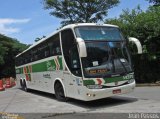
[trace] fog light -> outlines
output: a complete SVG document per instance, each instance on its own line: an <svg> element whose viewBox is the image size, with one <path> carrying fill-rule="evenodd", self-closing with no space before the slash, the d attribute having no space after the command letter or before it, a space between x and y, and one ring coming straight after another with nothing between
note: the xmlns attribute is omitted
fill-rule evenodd
<svg viewBox="0 0 160 119"><path fill-rule="evenodd" d="M91 94L87 93L87 96L90 97L91 97Z"/></svg>

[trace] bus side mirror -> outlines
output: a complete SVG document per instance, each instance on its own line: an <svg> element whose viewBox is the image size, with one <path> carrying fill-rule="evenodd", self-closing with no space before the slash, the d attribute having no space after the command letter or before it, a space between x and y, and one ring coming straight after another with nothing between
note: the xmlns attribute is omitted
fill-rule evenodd
<svg viewBox="0 0 160 119"><path fill-rule="evenodd" d="M142 54L142 46L139 40L133 37L129 37L128 40L129 38L129 42L133 42L136 46L138 51L138 54Z"/></svg>
<svg viewBox="0 0 160 119"><path fill-rule="evenodd" d="M87 52L85 43L83 39L81 38L77 38L77 42L79 47L78 48L80 57L87 57Z"/></svg>

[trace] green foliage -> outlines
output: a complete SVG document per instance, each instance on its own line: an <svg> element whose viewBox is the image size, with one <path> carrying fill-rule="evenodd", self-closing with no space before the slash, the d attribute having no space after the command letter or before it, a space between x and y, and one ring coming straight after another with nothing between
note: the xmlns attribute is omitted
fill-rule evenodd
<svg viewBox="0 0 160 119"><path fill-rule="evenodd" d="M119 3L119 0L44 0L44 3L45 9L51 9L51 10L50 14L58 18L60 18L64 20L60 23L63 25L65 25L73 23L77 23L94 22L103 21L103 19L107 14L107 10L115 6Z"/></svg>
<svg viewBox="0 0 160 119"><path fill-rule="evenodd" d="M47 37L45 36L40 37L42 38L37 37L35 40L35 42L37 42L42 39Z"/></svg>
<svg viewBox="0 0 160 119"><path fill-rule="evenodd" d="M6 54L7 48L5 46L4 48L2 44L0 44L0 65L3 65L4 63L4 59L3 58Z"/></svg>
<svg viewBox="0 0 160 119"><path fill-rule="evenodd" d="M28 46L24 44L23 44L16 40L0 34L0 78L6 76L15 76L15 64L14 57L19 53L26 49Z"/></svg>
<svg viewBox="0 0 160 119"><path fill-rule="evenodd" d="M138 58L134 58L134 60L135 72L139 80L147 78L149 83L149 78L150 80L154 80L153 76L159 75L157 76L160 80L160 76L159 73L155 74L155 72L157 72L156 68L159 67L160 64L156 62L160 60L160 25L160 6L153 6L149 7L147 11L143 12L140 8L139 5L137 8L132 10L132 11L127 10L123 10L123 13L118 17L120 18L115 18L106 20L106 23L114 24L119 26L122 30L125 35L135 37L139 39L143 47L143 55L137 59ZM142 62L144 63L139 63Z"/></svg>
<svg viewBox="0 0 160 119"><path fill-rule="evenodd" d="M149 2L154 4L154 6L160 6L160 0L148 0L146 1L150 1Z"/></svg>
<svg viewBox="0 0 160 119"><path fill-rule="evenodd" d="M159 75L160 69L160 64L159 60L150 60L148 57L149 54L145 54L147 53L140 55L134 55L132 56L134 67L135 78L138 83L152 83L157 81L160 80L160 73Z"/></svg>
<svg viewBox="0 0 160 119"><path fill-rule="evenodd" d="M160 18L160 7L149 7L149 9L145 12L142 11L139 6L137 8L132 10L132 11L127 10L123 10L123 12L120 16L119 18L110 19L106 20L106 23L114 24L119 26L122 30L123 32L126 36L130 36L138 38L141 42L144 48L144 51L147 53L160 53L160 47L157 45L160 44L160 26L159 22Z"/></svg>

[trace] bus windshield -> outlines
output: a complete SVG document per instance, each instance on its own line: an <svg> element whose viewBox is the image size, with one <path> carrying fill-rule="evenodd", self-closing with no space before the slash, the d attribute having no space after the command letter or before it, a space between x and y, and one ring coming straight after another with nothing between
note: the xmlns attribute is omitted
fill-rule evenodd
<svg viewBox="0 0 160 119"><path fill-rule="evenodd" d="M81 37L85 42L87 51L87 57L83 57L81 58L84 75L87 78L96 78L94 77L101 78L110 77L114 75L123 75L132 72L130 55L129 54L128 49L126 45L126 43L121 33L118 28L112 27L79 27L75 29L75 30L77 37Z"/></svg>
<svg viewBox="0 0 160 119"><path fill-rule="evenodd" d="M113 41L117 41L124 40L124 39L121 33L117 27L112 27L96 26L83 26L75 28L75 30L77 37L79 37L86 41L89 40L97 40L95 41L100 40Z"/></svg>

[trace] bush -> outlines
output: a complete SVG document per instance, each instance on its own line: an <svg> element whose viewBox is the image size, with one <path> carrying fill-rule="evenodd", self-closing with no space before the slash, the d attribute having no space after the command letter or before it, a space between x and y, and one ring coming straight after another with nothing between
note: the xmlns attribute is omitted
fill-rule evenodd
<svg viewBox="0 0 160 119"><path fill-rule="evenodd" d="M133 66L135 74L135 79L137 83L154 83L159 80L160 80L160 62L158 61L159 59L150 60L150 59L148 54L143 54L141 55L136 55L132 56L133 62Z"/></svg>

